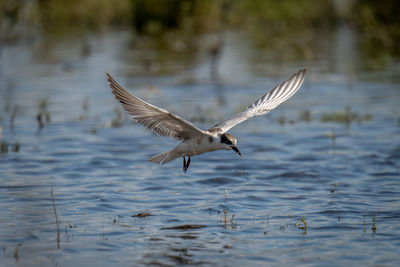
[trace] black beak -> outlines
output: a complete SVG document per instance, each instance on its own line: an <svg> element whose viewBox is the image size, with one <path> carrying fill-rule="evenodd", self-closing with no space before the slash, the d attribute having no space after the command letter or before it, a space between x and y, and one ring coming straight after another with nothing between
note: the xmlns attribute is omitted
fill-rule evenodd
<svg viewBox="0 0 400 267"><path fill-rule="evenodd" d="M232 149L241 156L242 154L241 153L236 146L233 146Z"/></svg>

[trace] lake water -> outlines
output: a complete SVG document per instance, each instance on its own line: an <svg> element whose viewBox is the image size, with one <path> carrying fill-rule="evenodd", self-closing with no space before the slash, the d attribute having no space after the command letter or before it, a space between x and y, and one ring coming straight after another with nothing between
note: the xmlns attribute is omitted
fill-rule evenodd
<svg viewBox="0 0 400 267"><path fill-rule="evenodd" d="M2 152L0 156L0 266L61 266L92 265L137 266L143 265L170 266L185 264L212 266L292 266L296 264L325 266L366 265L393 266L400 264L400 73L398 63L380 71L368 72L358 65L361 58L350 31L339 31L330 56L319 51L308 61L277 60L273 52L257 48L240 33L227 33L219 62L210 72L211 59L206 47L193 52L180 42L172 43L175 50L167 52L149 49L139 43L134 49L128 31L63 40L59 42L30 40L2 47L0 65L0 117ZM205 129L239 111L302 67L309 69L305 83L294 97L266 116L255 118L229 130L237 139L243 158L232 151L220 151L194 157L187 173L183 174L181 158L163 166L147 162L148 157L170 149L178 142L159 137L134 124L113 97L105 79L105 72L110 72L116 80L137 96L180 115Z"/></svg>

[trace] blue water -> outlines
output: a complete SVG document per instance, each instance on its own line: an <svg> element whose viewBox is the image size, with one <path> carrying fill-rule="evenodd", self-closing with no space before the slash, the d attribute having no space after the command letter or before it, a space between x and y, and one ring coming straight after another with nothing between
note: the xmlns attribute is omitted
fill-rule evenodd
<svg viewBox="0 0 400 267"><path fill-rule="evenodd" d="M43 266L105 265L134 266L146 265L171 266L186 264L210 266L292 266L296 264L325 266L364 265L396 266L400 261L400 79L396 68L373 73L340 65L332 69L327 67L330 56L304 62L293 61L277 64L238 33L230 33L217 67L218 75L210 76L210 58L206 52L158 52L130 47L129 35L126 31L81 39L68 39L52 43L40 42L5 45L2 50L0 65L0 125L2 129L1 141L9 150L0 154L0 261L2 265ZM173 148L177 141L159 137L134 124L113 98L105 79L105 72L110 72L116 80L137 96L180 115L205 129L245 107L258 97L302 67L308 67L307 79L299 92L290 100L266 116L252 119L229 130L237 139L243 158L232 151L220 151L194 157L187 174L183 174L181 158L163 166L147 163L148 157ZM349 123L322 120L327 113L343 112L347 109L365 119L355 119ZM44 128L40 129L36 117L42 111ZM90 52L83 53L82 47L90 44ZM308 111L309 119L301 118Z"/></svg>

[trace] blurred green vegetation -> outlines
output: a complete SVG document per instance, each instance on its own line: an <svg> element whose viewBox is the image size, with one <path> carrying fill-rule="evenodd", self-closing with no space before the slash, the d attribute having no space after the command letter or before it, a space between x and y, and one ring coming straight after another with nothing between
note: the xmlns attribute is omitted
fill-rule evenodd
<svg viewBox="0 0 400 267"><path fill-rule="evenodd" d="M351 19L352 25L357 29L361 36L360 40L361 42L360 46L362 54L367 55L365 65L367 65L374 69L380 69L388 61L391 56L400 57L400 47L398 44L400 40L400 1L389 1L359 0L354 7L354 13Z"/></svg>
<svg viewBox="0 0 400 267"><path fill-rule="evenodd" d="M145 34L174 29L184 29L201 32L220 29L222 23L231 26L240 26L261 27L269 31L283 32L297 28L309 28L330 27L341 21L347 21L358 27L361 31L371 34L378 34L377 38L385 39L389 36L399 36L400 4L398 0L322 0L318 1L308 0L297 1L293 0L230 0L112 0L34 0L30 1L20 0L3 0L0 4L0 17L3 25L11 26L23 21L49 31L55 30L69 32L77 29L96 30L111 26L132 26L138 33Z"/></svg>
<svg viewBox="0 0 400 267"><path fill-rule="evenodd" d="M110 25L122 25L127 23L127 19L131 14L129 1L125 0L115 0L111 1L107 0L34 0L30 1L20 0L4 0L0 6L0 17L2 25L1 29L3 33L9 32L16 27L18 31L19 26L36 28L40 30L44 33L61 33L66 34L77 31L84 31L101 29Z"/></svg>
<svg viewBox="0 0 400 267"><path fill-rule="evenodd" d="M329 113L326 113L322 114L321 121L324 122L329 122L344 123L349 125L353 122L359 122L368 121L372 120L372 115L370 114L360 114L351 110L350 107L346 107L345 110L338 111Z"/></svg>
<svg viewBox="0 0 400 267"><path fill-rule="evenodd" d="M367 55L366 62L372 68L380 69L386 63L389 56L400 56L400 48L397 44L400 39L400 0L318 0L305 0L299 1L289 0L185 0L32 0L1 0L0 4L1 38L2 42L15 41L22 35L35 33L63 35L94 31L104 31L118 27L130 28L137 36L159 37L171 32L183 33L187 36L204 33L219 32L228 29L244 29L260 48L261 47L286 51L285 56L294 50L293 54L300 54L302 59L313 59L312 51L319 36L344 23L355 29L360 40L360 52Z"/></svg>

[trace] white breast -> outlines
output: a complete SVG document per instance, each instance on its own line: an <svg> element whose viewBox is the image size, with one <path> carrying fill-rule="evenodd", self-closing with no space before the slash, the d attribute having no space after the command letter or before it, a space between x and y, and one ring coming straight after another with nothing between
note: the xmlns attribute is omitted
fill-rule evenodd
<svg viewBox="0 0 400 267"><path fill-rule="evenodd" d="M175 150L182 156L193 156L201 154L208 152L219 150L230 150L226 146L220 143L220 139L219 137L215 138L210 138L207 136L202 136L204 137L195 138L183 141L177 146Z"/></svg>

